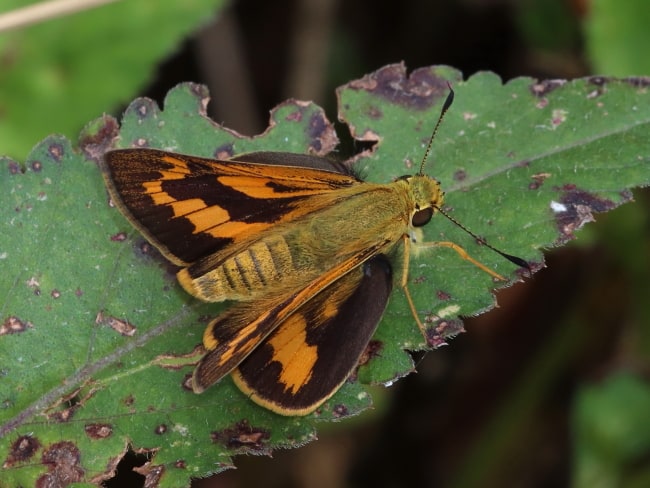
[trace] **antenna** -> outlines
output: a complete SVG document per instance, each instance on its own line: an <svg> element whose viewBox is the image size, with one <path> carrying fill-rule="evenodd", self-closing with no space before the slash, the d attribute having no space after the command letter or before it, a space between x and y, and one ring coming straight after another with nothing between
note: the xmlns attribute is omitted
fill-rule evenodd
<svg viewBox="0 0 650 488"><path fill-rule="evenodd" d="M523 259L513 255L508 254L494 247L481 237L472 232L453 217L444 211L439 207L434 205L434 208L450 221L475 239L480 243L493 251L514 264L526 268L532 275L532 271L528 263ZM419 175L423 175L424 166L430 154L433 142L439 127L445 115L451 106L453 102L455 94L449 82L447 82L449 93L443 105L437 122L433 130L425 151L420 168Z"/></svg>
<svg viewBox="0 0 650 488"><path fill-rule="evenodd" d="M419 175L423 175L424 166L430 154L433 142L439 127L444 117L448 110L451 106L453 102L455 94L449 82L447 82L449 93L444 103L440 114L437 122L433 130L424 154L420 167Z"/></svg>

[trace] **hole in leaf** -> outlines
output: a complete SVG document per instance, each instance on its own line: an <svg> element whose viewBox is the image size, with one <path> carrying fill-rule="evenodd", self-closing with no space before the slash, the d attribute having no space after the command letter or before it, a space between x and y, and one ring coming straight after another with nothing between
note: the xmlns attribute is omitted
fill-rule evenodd
<svg viewBox="0 0 650 488"><path fill-rule="evenodd" d="M117 466L116 475L112 478L103 482L102 485L105 488L135 488L143 487L145 482L145 476L138 474L132 468L141 467L151 459L153 453L146 451L137 453L130 447Z"/></svg>

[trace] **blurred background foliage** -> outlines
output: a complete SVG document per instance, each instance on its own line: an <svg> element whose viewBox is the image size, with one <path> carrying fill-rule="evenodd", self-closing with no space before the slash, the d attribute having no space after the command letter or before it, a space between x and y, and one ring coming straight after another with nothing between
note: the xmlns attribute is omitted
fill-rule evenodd
<svg viewBox="0 0 650 488"><path fill-rule="evenodd" d="M579 233L579 239L564 248L547 252L548 268L527 282L499 293L500 309L466 321L467 333L455 339L449 346L420 358L417 373L388 389L376 388L376 410L338 425L323 425L320 440L301 449L275 453L273 458L237 457L238 470L194 483L199 486L331 487L335 486L554 487L650 487L650 302L647 289L650 278L650 199L647 190L636 190L636 202L602 216ZM176 82L191 80L208 84L213 100L209 109L215 120L248 135L257 134L266 127L269 109L286 98L311 99L324 106L333 120L336 116L334 87L402 59L410 69L433 64L449 64L469 75L480 70L494 71L502 77L572 78L598 74L618 77L650 75L650 4L645 0L411 0L400 1L263 0L187 0L180 2L129 0L0 33L0 152L21 161L35 143L50 133L62 133L74 140L84 124L105 112L117 115L134 97L146 94L159 102ZM126 472L147 460L131 452L111 486L141 486L144 477ZM34 2L3 0L0 14Z"/></svg>

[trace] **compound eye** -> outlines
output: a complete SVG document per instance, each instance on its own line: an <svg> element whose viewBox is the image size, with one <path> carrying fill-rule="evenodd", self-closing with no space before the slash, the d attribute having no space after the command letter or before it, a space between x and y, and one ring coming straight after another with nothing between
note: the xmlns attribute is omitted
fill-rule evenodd
<svg viewBox="0 0 650 488"><path fill-rule="evenodd" d="M420 227L426 225L431 219L433 215L433 208L431 207L424 208L426 209L417 210L413 215L411 223L414 227Z"/></svg>

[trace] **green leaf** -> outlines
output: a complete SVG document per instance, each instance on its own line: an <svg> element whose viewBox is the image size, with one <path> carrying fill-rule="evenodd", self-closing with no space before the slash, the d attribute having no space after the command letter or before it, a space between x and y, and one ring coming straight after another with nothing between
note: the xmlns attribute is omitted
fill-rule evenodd
<svg viewBox="0 0 650 488"><path fill-rule="evenodd" d="M186 388L206 321L224 307L198 303L180 289L169 267L109 203L95 160L109 147L141 145L204 156L222 156L258 150L329 153L337 140L321 109L309 103L285 102L272 113L270 128L258 137L246 138L218 126L204 116L207 94L201 86L185 84L169 92L163 111L148 99L135 100L125 112L120 130L109 116L89 124L80 141L80 153L63 137L50 137L35 147L24 166L6 158L1 164L0 213L5 231L0 237L2 305L0 309L0 473L10 486L31 486L38 478L60 476L61 465L43 460L63 456L75 482L107 479L127 448L150 455L149 477L159 477L160 486L184 486L190 479L232 467L231 455L240 452L267 453L279 447L297 447L315 438L315 422L354 415L371 404L364 383L390 382L413 370L411 358L402 350L426 347L398 285L374 340L369 362L329 401L311 416L285 419L253 404L226 379L200 396ZM650 117L649 94L634 81L594 79L539 83L523 77L503 85L495 75L483 72L463 82L459 73L448 67L423 68L407 77L404 66L394 64L339 89L340 115L358 138L379 142L374 150L357 158L356 167L367 180L386 182L399 175L416 172L451 82L457 98L439 129L426 170L442 182L449 214L493 245L527 260L535 271L544 265L540 248L563 244L596 212L608 210L632 198L627 188L648 184L650 143L645 135ZM458 316L476 314L494 305L491 289L502 285L448 248L425 250L410 261L409 287L418 311L432 329L430 342L437 346L462 328ZM427 241L453 240L487 266L514 281L529 277L439 214L425 227Z"/></svg>
<svg viewBox="0 0 650 488"><path fill-rule="evenodd" d="M360 171L374 181L384 181L417 171L450 81L457 95L440 128L424 171L439 179L446 194L446 204L454 218L501 250L526 259L535 270L544 266L540 249L565 244L584 223L593 220L593 213L607 211L632 198L629 188L650 183L649 146L646 135L650 118L650 100L642 80L609 80L602 78L539 83L531 78L517 78L504 85L493 73L480 73L463 82L459 72L445 66L415 70L407 79L403 65L389 66L339 89L340 117L352 127L353 135L366 140L381 140L374 155L359 162ZM412 257L410 290L417 307L441 332L438 342L458 331L455 317L473 315L492 307L495 299L488 290L495 285L490 277L449 249L441 249ZM375 337L383 343L383 355L399 355L402 348L421 349L422 341L401 293L396 292ZM527 275L486 247L476 245L473 238L443 217L437 215L425 229L427 240L448 240L463 246L473 257L503 275L519 280ZM384 382L400 375L387 363L377 361L366 379Z"/></svg>
<svg viewBox="0 0 650 488"><path fill-rule="evenodd" d="M0 81L0 92L3 96L0 114L0 139L3 153L22 158L34 142L52 132L74 136L88 119L114 106L124 105L150 78L155 66L178 47L184 38L209 21L226 2L222 0L187 0L180 2L161 2L157 0L132 0L127 2L115 2L79 13L0 35L0 59L4 59ZM3 12L26 5L24 0L3 0L2 5Z"/></svg>
<svg viewBox="0 0 650 488"><path fill-rule="evenodd" d="M650 404L650 389L643 379L628 373L621 373L608 378L600 384L585 386L579 391L574 409L572 423L574 432L576 468L572 485L577 488L586 487L606 487L615 486L636 487L647 486L650 476L650 470L644 461L650 448L650 426L647 421Z"/></svg>
<svg viewBox="0 0 650 488"><path fill-rule="evenodd" d="M597 73L605 73L618 76L631 76L645 74L650 74L650 60L642 48L650 43L650 33L647 27L650 22L650 10L645 0L629 0L625 2L619 2L615 0L593 0L589 6L585 24L585 40L593 71Z"/></svg>

